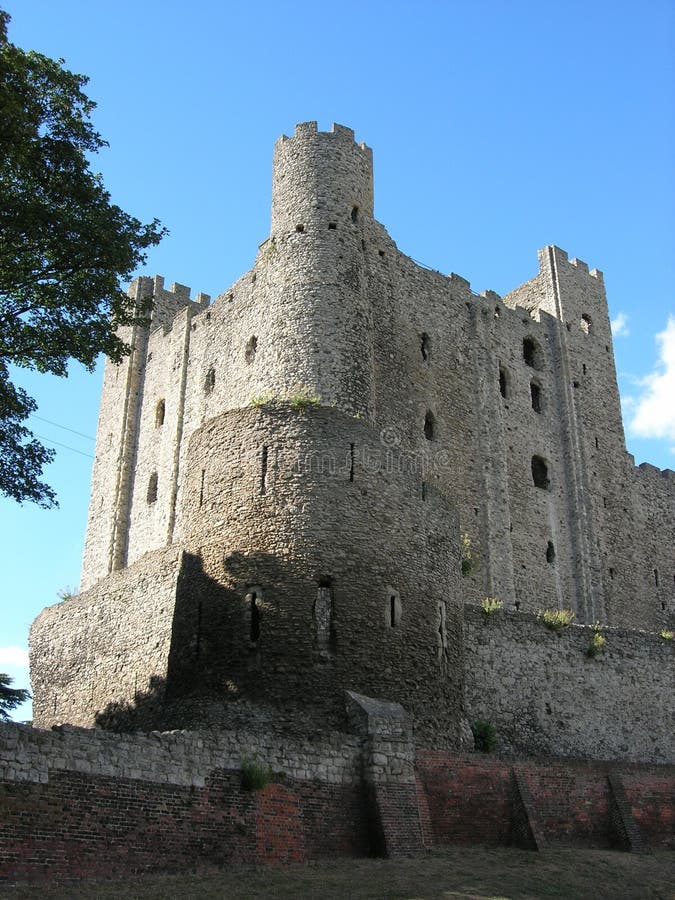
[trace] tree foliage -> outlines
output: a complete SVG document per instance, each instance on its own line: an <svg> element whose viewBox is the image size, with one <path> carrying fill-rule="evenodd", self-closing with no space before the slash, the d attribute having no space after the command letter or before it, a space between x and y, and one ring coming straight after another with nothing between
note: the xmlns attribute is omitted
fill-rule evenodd
<svg viewBox="0 0 675 900"><path fill-rule="evenodd" d="M53 491L39 480L43 467L54 454L35 440L23 422L36 407L34 400L12 383L12 366L65 376L71 358L92 369L100 352L119 362L131 349L117 332L120 327L146 321L148 308L137 308L121 286L145 260L145 249L159 242L166 231L156 219L146 225L113 204L100 176L91 170L89 159L106 145L89 120L95 105L82 91L88 79L65 69L62 61L20 49L7 41L8 14L0 9L0 492L20 501L31 500L48 507L55 502Z"/></svg>
<svg viewBox="0 0 675 900"><path fill-rule="evenodd" d="M19 689L11 687L13 679L6 674L0 672L0 720L9 720L9 712L30 698L30 692L26 689Z"/></svg>

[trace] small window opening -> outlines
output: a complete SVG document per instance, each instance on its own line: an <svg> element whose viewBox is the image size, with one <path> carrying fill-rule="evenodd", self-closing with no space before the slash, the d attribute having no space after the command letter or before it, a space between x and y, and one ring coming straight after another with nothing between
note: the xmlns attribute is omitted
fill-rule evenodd
<svg viewBox="0 0 675 900"><path fill-rule="evenodd" d="M549 540L547 545L546 558L547 563L554 564L556 556L553 542Z"/></svg>
<svg viewBox="0 0 675 900"><path fill-rule="evenodd" d="M607 508L607 498L605 497L603 497L603 507L606 508Z"/></svg>
<svg viewBox="0 0 675 900"><path fill-rule="evenodd" d="M247 342L245 350L245 359L248 364L250 364L254 362L257 350L257 343L258 343L256 335L252 335Z"/></svg>
<svg viewBox="0 0 675 900"><path fill-rule="evenodd" d="M385 251L383 250L379 250L378 253L380 257L384 257L385 255Z"/></svg>
<svg viewBox="0 0 675 900"><path fill-rule="evenodd" d="M499 370L499 388L501 396L506 399L508 396L508 377L506 369L500 365Z"/></svg>
<svg viewBox="0 0 675 900"><path fill-rule="evenodd" d="M550 486L550 481L548 475L548 468L544 459L539 456L532 456L531 468L534 485L541 489L548 490Z"/></svg>
<svg viewBox="0 0 675 900"><path fill-rule="evenodd" d="M211 312L209 309L206 313L205 317L208 322L211 318Z"/></svg>
<svg viewBox="0 0 675 900"><path fill-rule="evenodd" d="M540 385L533 381L530 385L531 397L531 405L533 410L538 413L541 413L541 389Z"/></svg>
<svg viewBox="0 0 675 900"><path fill-rule="evenodd" d="M402 608L401 606L400 595L395 591L389 588L387 595L386 619L388 627L395 628L400 625Z"/></svg>
<svg viewBox="0 0 675 900"><path fill-rule="evenodd" d="M210 368L206 374L204 385L204 392L209 395L213 390L215 386L216 378L215 368Z"/></svg>
<svg viewBox="0 0 675 900"><path fill-rule="evenodd" d="M161 399L157 404L155 412L155 426L160 427L164 424L165 416L165 400Z"/></svg>
<svg viewBox="0 0 675 900"><path fill-rule="evenodd" d="M354 481L354 476L355 454L355 447L354 443L350 443L350 464L349 481L352 482Z"/></svg>
<svg viewBox="0 0 675 900"><path fill-rule="evenodd" d="M427 491L427 486L425 481L422 481L421 490L421 498L424 503L426 501Z"/></svg>
<svg viewBox="0 0 675 900"><path fill-rule="evenodd" d="M541 351L536 341L531 337L525 337L523 340L523 358L526 364L527 365L539 371L542 367Z"/></svg>
<svg viewBox="0 0 675 900"><path fill-rule="evenodd" d="M599 449L599 440L597 436L596 435L594 440L595 442L595 448L598 449Z"/></svg>
<svg viewBox="0 0 675 900"><path fill-rule="evenodd" d="M254 283L255 283L257 279L257 275L256 272L254 272L252 273L251 282Z"/></svg>
<svg viewBox="0 0 675 900"><path fill-rule="evenodd" d="M300 233L304 233L305 229L305 228L304 224L296 224L295 228L296 232Z"/></svg>
<svg viewBox="0 0 675 900"><path fill-rule="evenodd" d="M435 419L431 411L427 411L424 422L424 432L425 438L429 441L434 440L435 436Z"/></svg>
<svg viewBox="0 0 675 900"><path fill-rule="evenodd" d="M580 323L580 327L582 331L586 334L590 334L592 326L592 319L588 314L584 313L581 317Z"/></svg>
<svg viewBox="0 0 675 900"><path fill-rule="evenodd" d="M446 655L447 649L446 609L446 605L445 602L438 602L438 622L437 633L438 655L439 659L441 659Z"/></svg>
<svg viewBox="0 0 675 900"><path fill-rule="evenodd" d="M661 607L662 611L665 611L666 609L666 603L665 601L661 601Z"/></svg>
<svg viewBox="0 0 675 900"><path fill-rule="evenodd" d="M654 571L654 579L655 585L658 589L659 585L659 573L657 568L655 568Z"/></svg>
<svg viewBox="0 0 675 900"><path fill-rule="evenodd" d="M319 649L324 652L334 648L335 640L335 610L330 578L320 578L312 610L314 622L316 642Z"/></svg>
<svg viewBox="0 0 675 900"><path fill-rule="evenodd" d="M514 605L516 610L520 610L521 606L521 602L519 601L515 601Z"/></svg>
<svg viewBox="0 0 675 900"><path fill-rule="evenodd" d="M576 380L574 380L573 382L573 386L576 390L577 389L580 387L580 382Z"/></svg>
<svg viewBox="0 0 675 900"><path fill-rule="evenodd" d="M615 575L615 569L612 567L610 567L609 570L610 579L613 580Z"/></svg>
<svg viewBox="0 0 675 900"><path fill-rule="evenodd" d="M200 490L199 505L202 506L204 501L205 477L205 469L201 469L201 473Z"/></svg>
<svg viewBox="0 0 675 900"><path fill-rule="evenodd" d="M495 307L494 312L494 317L496 318L500 318L501 314L501 311L499 307Z"/></svg>
<svg viewBox="0 0 675 900"><path fill-rule="evenodd" d="M586 375L587 373L587 367L585 363L583 363L582 366L582 371L583 375Z"/></svg>
<svg viewBox="0 0 675 900"><path fill-rule="evenodd" d="M251 643L256 644L260 638L260 623L259 592L255 589L251 589L248 594L249 600L250 625L249 632L249 638Z"/></svg>
<svg viewBox="0 0 675 900"><path fill-rule="evenodd" d="M268 465L268 446L262 446L261 463L261 470L260 491L261 495L266 493L266 481Z"/></svg>
<svg viewBox="0 0 675 900"><path fill-rule="evenodd" d="M358 221L359 213L359 208L356 204L352 207L351 214L351 220L354 224Z"/></svg>
<svg viewBox="0 0 675 900"><path fill-rule="evenodd" d="M430 340L429 335L424 331L421 336L420 346L420 350L422 357L424 361L428 361L430 356Z"/></svg>
<svg viewBox="0 0 675 900"><path fill-rule="evenodd" d="M334 222L330 222L328 226L328 229L331 230L336 230L337 228L337 224Z"/></svg>
<svg viewBox="0 0 675 900"><path fill-rule="evenodd" d="M147 503L152 504L156 502L158 494L158 472L153 472L150 477L148 485L147 494Z"/></svg>

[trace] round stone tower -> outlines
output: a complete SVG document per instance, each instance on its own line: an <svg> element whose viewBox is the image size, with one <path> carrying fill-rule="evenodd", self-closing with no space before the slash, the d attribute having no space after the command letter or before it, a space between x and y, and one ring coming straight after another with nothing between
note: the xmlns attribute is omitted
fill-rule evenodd
<svg viewBox="0 0 675 900"><path fill-rule="evenodd" d="M347 222L357 223L360 217L373 218L373 178L372 151L363 143L355 143L353 129L334 124L331 132L318 132L316 122L297 124L293 138L282 135L276 142L273 167L272 214L271 235L278 238L295 230L297 226L328 228L331 223L343 229Z"/></svg>
<svg viewBox="0 0 675 900"><path fill-rule="evenodd" d="M363 144L356 144L352 130L335 124L331 132L318 132L315 121L298 125L292 138L282 136L276 143L273 170L271 237L262 248L268 262L267 337L279 350L274 368L275 387L290 395L299 390L321 397L322 402L368 418L373 416L373 312L366 285L364 233L373 223L372 151Z"/></svg>
<svg viewBox="0 0 675 900"><path fill-rule="evenodd" d="M412 457L384 447L377 430L335 408L276 406L230 411L206 423L191 437L188 455L189 474L183 498L187 537L178 585L167 679L167 708L161 727L237 724L267 716L295 727L326 729L343 726L345 689L401 703L413 714L419 740L458 745L461 716L461 618L459 604L459 549L457 515L446 497L425 485Z"/></svg>

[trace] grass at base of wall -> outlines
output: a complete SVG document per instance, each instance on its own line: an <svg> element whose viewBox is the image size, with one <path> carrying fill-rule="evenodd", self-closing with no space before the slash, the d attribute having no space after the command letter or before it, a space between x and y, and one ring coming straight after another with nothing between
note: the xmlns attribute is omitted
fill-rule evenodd
<svg viewBox="0 0 675 900"><path fill-rule="evenodd" d="M675 854L667 851L646 855L637 855L612 851L568 849L537 852L503 848L454 847L433 851L421 857L390 860L376 859L352 859L316 862L308 866L231 871L213 875L147 876L134 880L36 888L6 888L5 898L64 898L158 900L205 898L226 898L230 900L264 900L282 898L310 900L398 900L531 900L587 898L620 898L626 900L672 900L675 881Z"/></svg>

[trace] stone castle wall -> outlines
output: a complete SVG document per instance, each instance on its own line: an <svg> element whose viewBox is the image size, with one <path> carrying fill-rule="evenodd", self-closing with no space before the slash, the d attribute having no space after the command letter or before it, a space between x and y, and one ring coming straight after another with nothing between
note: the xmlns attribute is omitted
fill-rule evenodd
<svg viewBox="0 0 675 900"><path fill-rule="evenodd" d="M565 846L638 849L675 847L672 795L675 772L672 766L654 766L553 759L504 758L430 750L414 753L404 712L395 706L352 695L352 702L361 709L354 734L328 733L319 738L299 740L267 731L171 733L121 735L64 727L49 732L0 722L0 883L59 883L85 878L125 878L152 873L214 873L226 866L292 863L370 855L395 856L455 843L528 847ZM242 777L242 763L253 760L270 768L270 782L258 791L246 790Z"/></svg>
<svg viewBox="0 0 675 900"><path fill-rule="evenodd" d="M372 218L372 153L344 127L322 134L309 122L278 142L275 155L271 236L262 244L254 267L206 309L207 297L191 303L186 288L154 285L156 326L144 347L141 334L134 339L137 350L130 360L106 372L82 587L187 534L181 516L181 492L187 473L187 449L191 435L211 418L262 396L286 398L303 391L371 422L390 445L415 455L419 471L458 506L461 531L468 535L481 564L464 583L464 598L474 602L486 595L499 595L510 607L573 606L579 620L629 627L665 627L670 620L675 574L666 539L653 549L656 561L646 574L636 551L657 535L673 533L672 479L664 478L656 505L647 479L634 476L625 449L602 273L550 246L540 252L538 275L502 299L490 291L478 298L464 279L423 269L398 251L382 226ZM535 457L543 460L548 489L534 486L531 466ZM120 434L120 409L128 410L126 438ZM661 584L654 584L653 568L659 568Z"/></svg>
<svg viewBox="0 0 675 900"><path fill-rule="evenodd" d="M502 611L487 617L480 608L466 606L464 616L465 680L465 711L470 721L485 720L496 728L500 748L507 752L613 760L629 759L658 763L675 763L675 715L670 700L675 694L675 645L656 634L609 628L600 632L607 642L596 656L587 655L594 632L591 627L570 626L560 631L551 631L533 616Z"/></svg>
<svg viewBox="0 0 675 900"><path fill-rule="evenodd" d="M343 725L343 690L350 689L404 703L414 715L420 740L456 745L460 742L462 650L459 542L455 513L441 494L409 470L415 461L383 445L366 422L333 410L310 406L289 412L287 405L233 411L211 420L195 433L190 442L182 515L190 537L181 548L153 552L73 599L50 608L36 621L32 641L36 724L44 726L64 721L84 726L167 727L232 724L232 717L249 715L249 701L259 712L317 728Z"/></svg>
<svg viewBox="0 0 675 900"><path fill-rule="evenodd" d="M526 625L518 635L507 616L496 639L501 661L496 670L481 655L481 632L470 624L462 635L461 604L496 595L510 611L571 607L578 622L655 631L675 625L673 473L634 466L625 449L603 275L554 246L540 250L538 274L508 295L474 294L466 279L424 269L401 252L373 216L372 153L343 126L323 134L308 122L276 144L271 228L252 269L215 300L144 277L131 286L138 298L154 295L153 325L128 333L134 353L118 366L106 365L80 598L47 609L33 626L31 645L36 721L131 727L225 725L279 715L341 728L341 692L346 688L401 702L410 709L422 744L460 747L467 736L462 706L464 678L477 697L524 669L524 706L512 708L525 723L542 702L539 674L526 663L543 653ZM650 696L640 711L614 648L592 666L569 647L553 665L562 682L566 665L580 706L598 690L608 709L623 702L643 723L656 708L661 675L636 677ZM544 746L569 754L591 746L598 728L586 708L577 729L537 714ZM626 638L651 674L650 638L638 634ZM627 742L631 758L657 758L641 739ZM460 547L468 541L472 560L461 578ZM622 756L621 736L609 727L607 741Z"/></svg>
<svg viewBox="0 0 675 900"><path fill-rule="evenodd" d="M30 640L32 658L31 677L33 696L33 718L36 723L50 724L65 722L75 725L96 725L96 715L119 703L131 703L136 696L165 684L172 637L177 582L182 556L174 547L148 554L136 563L77 596L43 610L32 626Z"/></svg>

